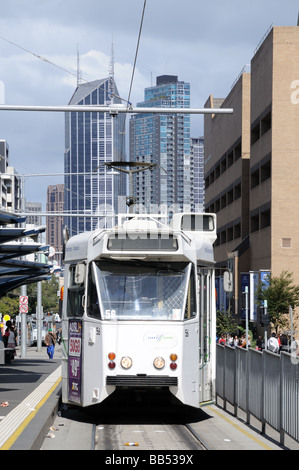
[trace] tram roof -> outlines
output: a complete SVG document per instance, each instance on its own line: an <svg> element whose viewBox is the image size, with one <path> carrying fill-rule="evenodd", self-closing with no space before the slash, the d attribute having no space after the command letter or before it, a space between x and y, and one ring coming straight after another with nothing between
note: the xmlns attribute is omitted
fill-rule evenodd
<svg viewBox="0 0 299 470"><path fill-rule="evenodd" d="M188 259L192 251L196 258L210 263L214 262L212 246L216 238L216 214L200 214L182 213L175 215L170 225L155 221L153 215L139 214L122 214L123 217L119 217L119 225L109 229L99 229L92 232L87 232L74 236L67 242L65 260L70 261L79 261L90 257L95 259L99 256L111 258L118 256L122 258L130 256L146 255L148 259L158 256L184 256ZM164 241L169 235L169 243ZM180 243L175 241L181 239Z"/></svg>

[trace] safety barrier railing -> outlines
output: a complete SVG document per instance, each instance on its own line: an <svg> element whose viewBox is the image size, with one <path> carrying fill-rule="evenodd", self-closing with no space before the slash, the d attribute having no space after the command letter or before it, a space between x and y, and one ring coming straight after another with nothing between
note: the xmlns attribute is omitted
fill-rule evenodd
<svg viewBox="0 0 299 470"><path fill-rule="evenodd" d="M238 407L246 413L246 422L250 424L250 417L253 416L261 422L261 432L265 434L266 423L280 433L280 443L284 446L285 434L299 442L299 357L283 352L276 354L266 350L262 352L253 349L233 348L216 344L216 402L218 397L222 398L224 409L229 402L234 408L234 414L237 415Z"/></svg>

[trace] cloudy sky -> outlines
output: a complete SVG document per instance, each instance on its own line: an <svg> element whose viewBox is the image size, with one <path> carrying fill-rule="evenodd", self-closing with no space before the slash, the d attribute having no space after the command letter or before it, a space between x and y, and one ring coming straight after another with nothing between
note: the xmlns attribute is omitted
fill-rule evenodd
<svg viewBox="0 0 299 470"><path fill-rule="evenodd" d="M77 57L77 46L80 53L80 66L82 77L86 80L94 80L107 77L113 41L115 64L115 78L120 95L127 99L129 90L143 8L144 0L28 0L2 0L0 22L0 79L5 89L5 104L36 105L64 105L68 103L76 87ZM178 75L179 79L191 83L191 107L202 108L210 93L217 97L225 97L245 64L249 64L257 46L270 26L296 26L299 7L297 0L213 0L209 2L200 0L147 0L131 97L134 106L143 99L144 88L155 84L156 76L164 74ZM10 149L10 163L20 174L53 173L63 172L64 138L64 113L33 113L0 111L0 138L8 141ZM45 202L47 185L63 182L62 178L48 176L44 177L27 177L26 182L26 200ZM203 135L203 116L192 116L191 132L194 137Z"/></svg>

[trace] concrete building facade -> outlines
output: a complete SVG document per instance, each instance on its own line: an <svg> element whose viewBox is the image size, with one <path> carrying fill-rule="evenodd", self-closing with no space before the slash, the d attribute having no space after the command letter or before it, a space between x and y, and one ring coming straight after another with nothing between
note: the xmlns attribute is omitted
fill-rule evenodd
<svg viewBox="0 0 299 470"><path fill-rule="evenodd" d="M222 269L233 268L235 277L234 302L235 310L240 312L240 298L242 273L270 271L273 276L279 276L284 269L293 273L294 283L299 285L299 213L298 209L299 189L297 181L299 173L299 27L272 27L252 58L250 73L242 73L225 99L216 99L210 96L206 103L206 107L234 107L234 115L205 115L205 159L206 211L217 212L218 238L215 248L217 266Z"/></svg>

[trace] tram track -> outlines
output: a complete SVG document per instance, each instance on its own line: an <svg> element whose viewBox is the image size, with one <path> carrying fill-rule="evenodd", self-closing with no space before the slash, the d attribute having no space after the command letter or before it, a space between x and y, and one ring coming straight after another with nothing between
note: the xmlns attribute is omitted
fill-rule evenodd
<svg viewBox="0 0 299 470"><path fill-rule="evenodd" d="M202 419L201 411L175 403L171 403L163 397L157 401L150 395L140 396L137 392L124 397L121 396L102 405L86 409L68 406L64 405L53 423L52 439L47 436L42 447L46 450L69 450L74 448L82 450L119 451L148 451L191 452L208 449L204 441L191 424Z"/></svg>
<svg viewBox="0 0 299 470"><path fill-rule="evenodd" d="M182 424L148 424L136 423L132 425L94 425L94 450L110 450L115 451L134 450L157 451L193 451L206 450L202 440L192 428L190 425Z"/></svg>

